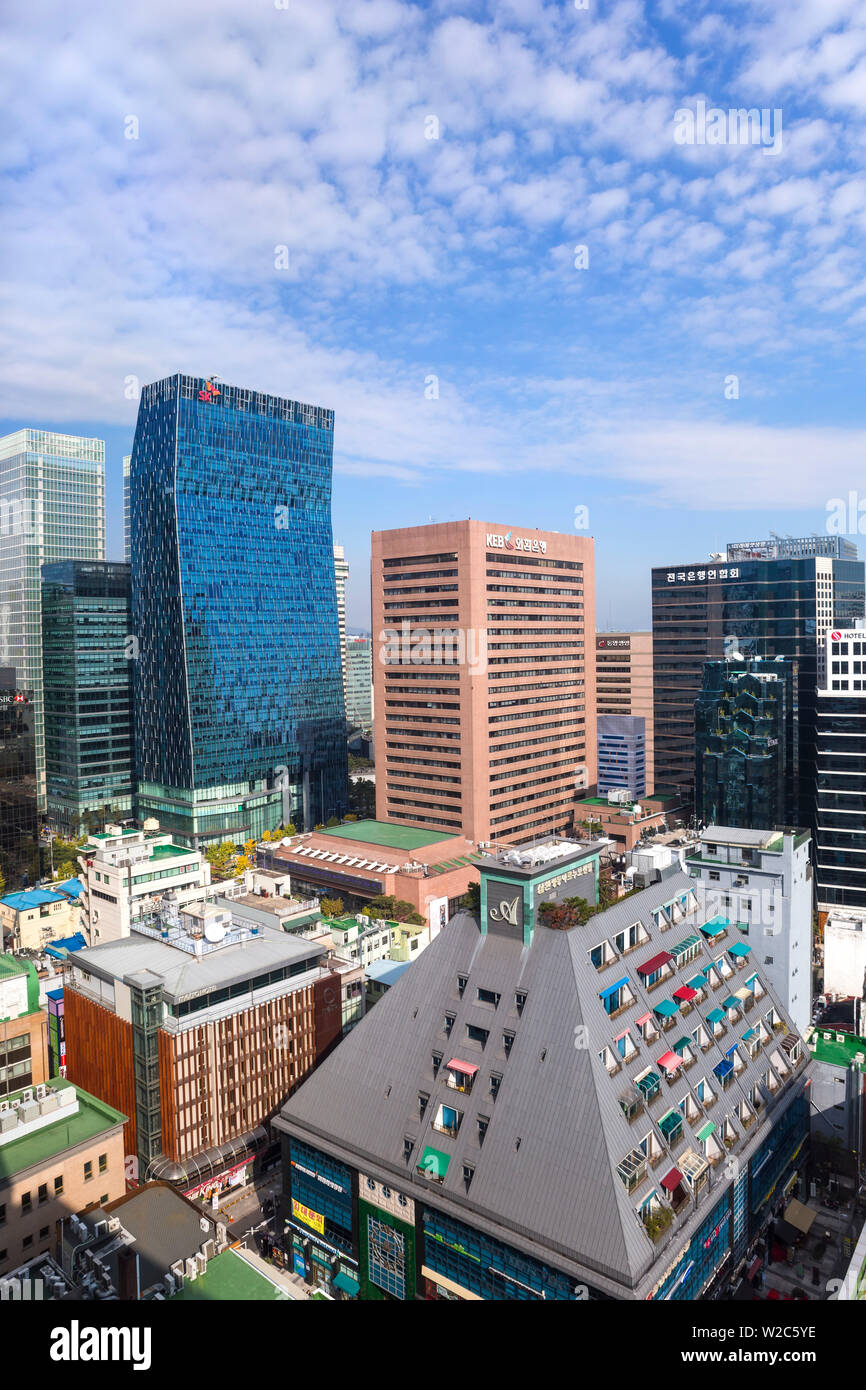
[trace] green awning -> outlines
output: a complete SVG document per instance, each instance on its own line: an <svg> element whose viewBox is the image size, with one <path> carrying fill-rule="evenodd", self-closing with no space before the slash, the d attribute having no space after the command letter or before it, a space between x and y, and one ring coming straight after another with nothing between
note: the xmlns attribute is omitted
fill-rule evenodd
<svg viewBox="0 0 866 1390"><path fill-rule="evenodd" d="M446 1174L451 1156L430 1146L426 1146L418 1164L418 1169L432 1179L443 1180Z"/></svg>
<svg viewBox="0 0 866 1390"><path fill-rule="evenodd" d="M747 957L751 951L751 947L743 942L734 942L729 949L729 954L736 957L743 958Z"/></svg>
<svg viewBox="0 0 866 1390"><path fill-rule="evenodd" d="M707 1021L711 1024L722 1023L726 1021L726 1014L724 1010L719 1008L714 1008L707 1016Z"/></svg>
<svg viewBox="0 0 866 1390"><path fill-rule="evenodd" d="M653 1012L665 1018L675 1016L679 1011L679 1005L670 1000L663 1000L653 1007Z"/></svg>
<svg viewBox="0 0 866 1390"><path fill-rule="evenodd" d="M692 948L700 945L700 937L697 935L691 935L670 948L673 955L677 957L685 953Z"/></svg>
<svg viewBox="0 0 866 1390"><path fill-rule="evenodd" d="M335 1277L333 1281L335 1288L352 1296L356 1296L360 1290L360 1286L359 1282L341 1270Z"/></svg>
<svg viewBox="0 0 866 1390"><path fill-rule="evenodd" d="M672 1044L672 1050L681 1056L690 1045L692 1040L690 1038L682 1037Z"/></svg>
<svg viewBox="0 0 866 1390"><path fill-rule="evenodd" d="M697 1133L697 1138L702 1142L709 1138L715 1131L716 1127L715 1123L710 1121Z"/></svg>

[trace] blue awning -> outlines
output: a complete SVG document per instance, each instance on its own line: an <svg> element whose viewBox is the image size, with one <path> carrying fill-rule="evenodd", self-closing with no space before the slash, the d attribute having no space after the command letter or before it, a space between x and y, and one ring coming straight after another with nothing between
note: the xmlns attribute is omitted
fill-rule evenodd
<svg viewBox="0 0 866 1390"><path fill-rule="evenodd" d="M629 977L627 976L618 980L613 984L601 991L599 996L602 1000L609 997L620 989L624 985L628 983Z"/></svg>

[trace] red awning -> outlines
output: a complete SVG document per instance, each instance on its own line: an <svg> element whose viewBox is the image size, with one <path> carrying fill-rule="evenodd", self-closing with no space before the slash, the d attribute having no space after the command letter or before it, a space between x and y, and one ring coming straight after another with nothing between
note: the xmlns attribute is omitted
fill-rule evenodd
<svg viewBox="0 0 866 1390"><path fill-rule="evenodd" d="M683 1179L683 1175L678 1168L674 1167L661 1179L661 1186L671 1192L675 1191Z"/></svg>
<svg viewBox="0 0 866 1390"><path fill-rule="evenodd" d="M663 1067L668 1071L673 1071L683 1064L684 1058L669 1050L658 1059L658 1064Z"/></svg>
<svg viewBox="0 0 866 1390"><path fill-rule="evenodd" d="M653 973L663 965L673 960L673 956L668 952L660 952L649 960L637 967L637 973L641 975L648 975Z"/></svg>
<svg viewBox="0 0 866 1390"><path fill-rule="evenodd" d="M689 986L682 986L673 992L673 997L681 1000L685 1002L689 1002L697 996L697 991Z"/></svg>
<svg viewBox="0 0 866 1390"><path fill-rule="evenodd" d="M762 1256L757 1256L752 1262L748 1268L746 1276L748 1279L752 1279L762 1267Z"/></svg>
<svg viewBox="0 0 866 1390"><path fill-rule="evenodd" d="M650 1012L647 1012L640 1017L635 1020L635 1026L641 1026L650 1020L651 1016Z"/></svg>
<svg viewBox="0 0 866 1390"><path fill-rule="evenodd" d="M471 1076L477 1073L478 1069L476 1065L467 1063L454 1058L447 1063L447 1068Z"/></svg>

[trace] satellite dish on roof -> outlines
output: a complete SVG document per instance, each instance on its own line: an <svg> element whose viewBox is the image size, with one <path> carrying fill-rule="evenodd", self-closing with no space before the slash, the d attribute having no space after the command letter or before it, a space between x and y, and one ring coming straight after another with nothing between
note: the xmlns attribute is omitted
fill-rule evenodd
<svg viewBox="0 0 866 1390"><path fill-rule="evenodd" d="M204 931L204 936L207 941L215 944L223 941L226 934L226 928L223 922L210 920L205 922Z"/></svg>

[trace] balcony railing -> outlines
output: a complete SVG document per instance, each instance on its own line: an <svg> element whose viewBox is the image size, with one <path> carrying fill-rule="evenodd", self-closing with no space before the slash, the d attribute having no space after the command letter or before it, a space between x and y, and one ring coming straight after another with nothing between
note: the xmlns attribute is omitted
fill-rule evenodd
<svg viewBox="0 0 866 1390"><path fill-rule="evenodd" d="M432 1127L435 1131L454 1137L457 1135L460 1127L459 1123L452 1125L448 1125L434 1120Z"/></svg>

